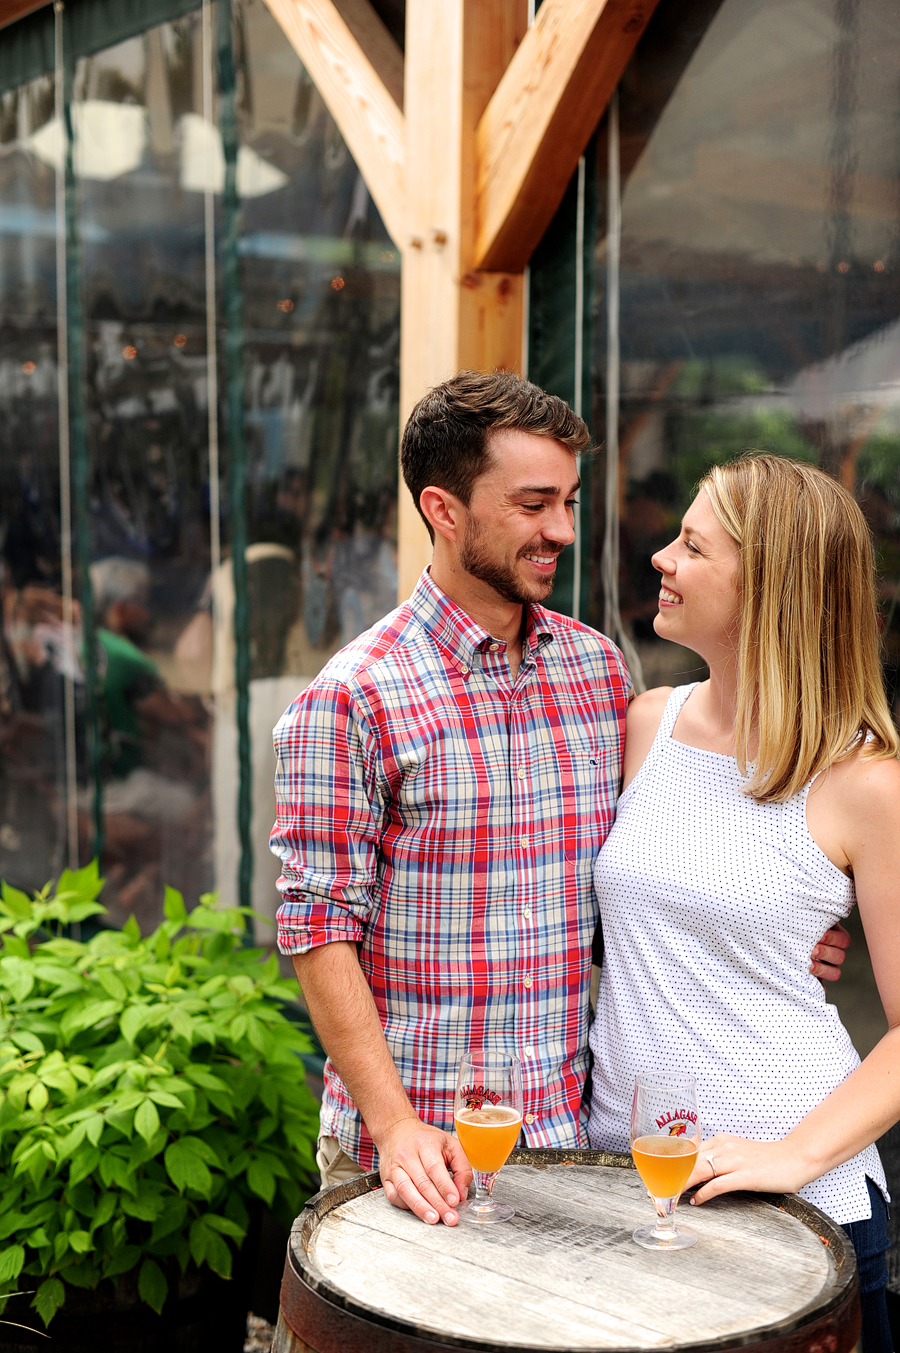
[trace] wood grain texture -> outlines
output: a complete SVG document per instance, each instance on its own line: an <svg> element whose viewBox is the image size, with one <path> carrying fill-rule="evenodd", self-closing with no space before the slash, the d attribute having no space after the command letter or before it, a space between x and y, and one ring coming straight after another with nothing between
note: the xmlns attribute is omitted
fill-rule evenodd
<svg viewBox="0 0 900 1353"><path fill-rule="evenodd" d="M563 1153L534 1153L535 1158L557 1157L553 1164L530 1164L529 1152L520 1152L499 1177L498 1193L517 1208L515 1220L497 1227L426 1228L411 1215L391 1208L380 1190L358 1196L362 1181L319 1195L295 1225L290 1247L308 1292L320 1291L358 1319L370 1311L376 1322L413 1331L413 1341L460 1340L463 1347L567 1349L677 1349L722 1341L753 1345L755 1330L765 1338L780 1327L799 1331L797 1347L804 1347L802 1329L815 1324L821 1304L853 1296L854 1273L843 1234L813 1209L799 1205L805 1221L763 1199L744 1194L721 1199L684 1216L701 1237L694 1249L661 1255L642 1250L631 1241L631 1231L652 1216L651 1203L633 1169L566 1162ZM849 1349L857 1335L852 1319L827 1347Z"/></svg>
<svg viewBox="0 0 900 1353"><path fill-rule="evenodd" d="M398 50L389 61L384 55L396 44L366 0L342 0L357 32L378 33L370 55L362 47L335 0L266 0L324 99L365 180L390 236L401 249L405 240L407 220L406 193L406 126L403 113L372 61L377 59L387 80L397 88L397 71L404 61Z"/></svg>
<svg viewBox="0 0 900 1353"><path fill-rule="evenodd" d="M656 5L656 0L544 0L481 118L476 133L477 162L475 267L491 270L522 271L549 224L581 155Z"/></svg>
<svg viewBox="0 0 900 1353"><path fill-rule="evenodd" d="M335 7L359 46L365 54L385 88L402 111L404 95L404 57L401 49L369 0L333 0Z"/></svg>

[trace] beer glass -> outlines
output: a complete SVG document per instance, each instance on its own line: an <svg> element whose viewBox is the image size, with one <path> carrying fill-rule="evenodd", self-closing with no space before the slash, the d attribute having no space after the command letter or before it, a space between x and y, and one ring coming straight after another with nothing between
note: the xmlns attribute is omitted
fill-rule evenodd
<svg viewBox="0 0 900 1353"><path fill-rule="evenodd" d="M630 1131L631 1150L635 1165L656 1208L656 1224L640 1227L633 1232L633 1240L644 1248L656 1250L672 1250L690 1247L698 1240L697 1233L686 1227L675 1227L674 1213L682 1191L694 1167L701 1139L695 1078L672 1072L657 1072L636 1076Z"/></svg>
<svg viewBox="0 0 900 1353"><path fill-rule="evenodd" d="M507 1221L516 1214L510 1205L496 1202L492 1196L495 1179L517 1141L522 1125L523 1103L522 1065L517 1057L504 1053L480 1050L467 1052L460 1061L454 1107L456 1134L474 1172L477 1197L458 1208L461 1220L479 1224Z"/></svg>

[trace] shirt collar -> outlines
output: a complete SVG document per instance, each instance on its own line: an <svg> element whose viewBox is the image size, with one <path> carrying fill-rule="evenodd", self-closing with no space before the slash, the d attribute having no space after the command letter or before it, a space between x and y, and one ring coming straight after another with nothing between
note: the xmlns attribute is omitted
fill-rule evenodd
<svg viewBox="0 0 900 1353"><path fill-rule="evenodd" d="M442 648L461 673L466 676L481 660L475 657L495 641L489 632L476 622L445 594L430 576L430 571L427 567L418 581L409 603L416 618L423 627ZM523 662L533 662L537 652L554 639L553 614L538 604L528 604L525 611L525 638Z"/></svg>

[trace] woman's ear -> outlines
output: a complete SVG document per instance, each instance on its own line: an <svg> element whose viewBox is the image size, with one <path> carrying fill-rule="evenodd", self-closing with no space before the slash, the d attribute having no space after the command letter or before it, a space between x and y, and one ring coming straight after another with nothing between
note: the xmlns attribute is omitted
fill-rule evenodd
<svg viewBox="0 0 900 1353"><path fill-rule="evenodd" d="M465 507L456 496L447 490L436 486L428 486L421 491L419 503L422 512L436 534L453 543L458 543L463 526Z"/></svg>

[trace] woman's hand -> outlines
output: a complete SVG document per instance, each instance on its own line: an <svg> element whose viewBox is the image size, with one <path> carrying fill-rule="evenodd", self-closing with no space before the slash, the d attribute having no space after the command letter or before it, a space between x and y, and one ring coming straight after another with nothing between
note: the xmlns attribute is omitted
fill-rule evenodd
<svg viewBox="0 0 900 1353"><path fill-rule="evenodd" d="M787 1138L773 1142L759 1142L720 1132L700 1145L696 1164L685 1188L702 1185L690 1200L692 1205L699 1205L713 1198L735 1190L744 1190L777 1193L795 1193L813 1178L800 1160L796 1146Z"/></svg>

